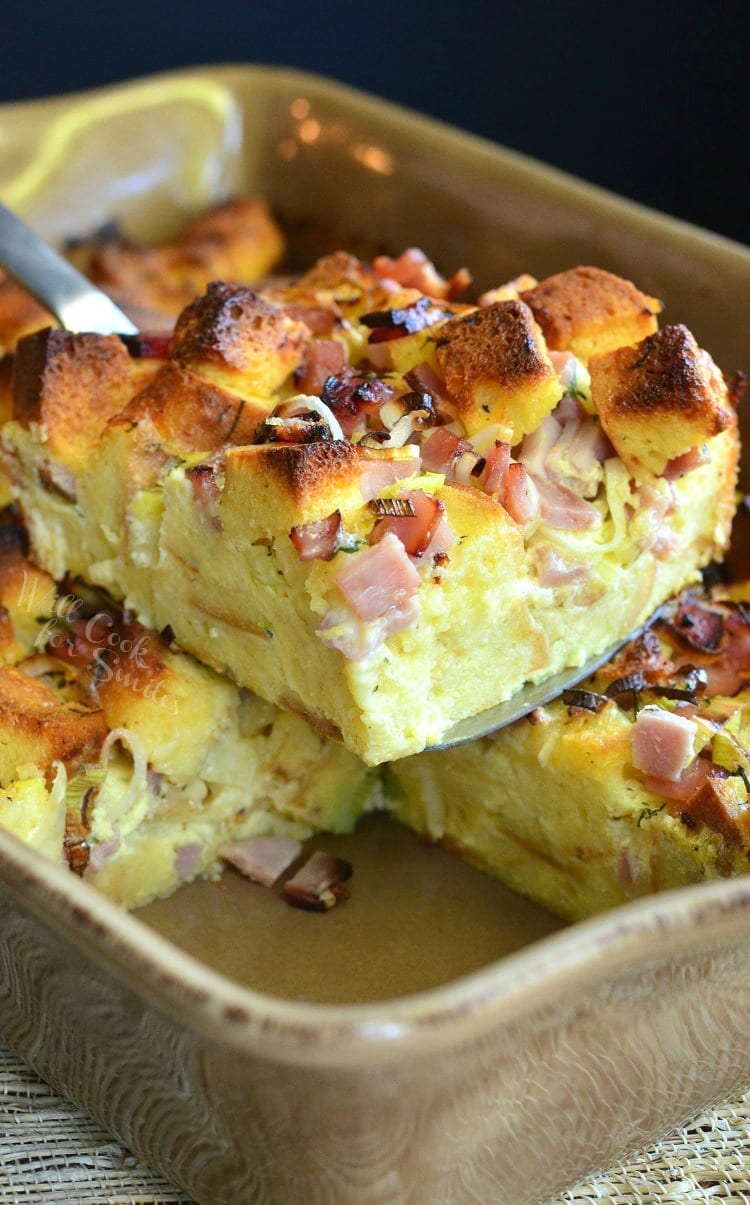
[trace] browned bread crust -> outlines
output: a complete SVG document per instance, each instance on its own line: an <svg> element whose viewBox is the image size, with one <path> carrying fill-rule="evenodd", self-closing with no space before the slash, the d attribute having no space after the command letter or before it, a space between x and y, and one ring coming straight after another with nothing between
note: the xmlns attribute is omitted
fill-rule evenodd
<svg viewBox="0 0 750 1205"><path fill-rule="evenodd" d="M657 330L656 317L663 307L660 301L644 294L631 282L599 268L583 266L552 275L519 295L530 308L543 331L549 348L555 350L569 350L585 361L592 354L635 342Z"/></svg>
<svg viewBox="0 0 750 1205"><path fill-rule="evenodd" d="M441 327L437 340L437 360L450 393L455 398L458 410L469 434L492 421L506 423L525 395L533 393L536 399L552 393L554 400L545 408L548 413L561 394L556 375L548 357L541 332L528 305L518 299L499 302L451 319ZM514 435L519 435L531 428L524 424Z"/></svg>
<svg viewBox="0 0 750 1205"><path fill-rule="evenodd" d="M42 425L51 453L67 465L81 464L103 430L108 420L123 409L133 391L132 361L120 337L89 334L78 335L65 331L47 328L22 340L15 355L13 378L13 418L25 425L36 423Z"/></svg>
<svg viewBox="0 0 750 1205"><path fill-rule="evenodd" d="M88 758L96 757L107 730L103 712L82 700L64 701L44 683L12 666L2 666L0 672L0 777L4 783L17 776L18 766L34 763L50 775L54 761L61 761L70 772Z"/></svg>
<svg viewBox="0 0 750 1205"><path fill-rule="evenodd" d="M307 327L286 317L280 310L249 289L213 281L204 296L197 299L182 312L175 328L170 354L182 367L202 369L207 376L230 388L240 389L263 395L277 389L300 362L304 346L310 336Z"/></svg>
<svg viewBox="0 0 750 1205"><path fill-rule="evenodd" d="M721 375L708 354L700 349L688 329L682 325L669 325L632 347L624 347L593 356L590 362L593 398L602 425L624 463L637 475L662 473L670 460L727 429L734 420L734 413L728 402L726 386Z"/></svg>

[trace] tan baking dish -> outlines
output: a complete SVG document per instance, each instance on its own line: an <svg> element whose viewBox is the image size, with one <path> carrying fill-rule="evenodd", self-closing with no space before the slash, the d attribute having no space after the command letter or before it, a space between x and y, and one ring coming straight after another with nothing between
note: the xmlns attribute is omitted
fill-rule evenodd
<svg viewBox="0 0 750 1205"><path fill-rule="evenodd" d="M237 879L191 887L137 917L124 915L86 886L0 834L0 892L2 896L0 1033L37 1070L200 1202L536 1202L661 1132L750 1079L744 1017L750 1000L749 881L725 882L657 898L566 930L477 873L380 820L339 844L355 862L354 898L328 917L306 917ZM155 233L229 188L265 192L284 219L298 261L342 243L366 251L420 243L446 271L468 262L482 288L525 269L542 274L577 262L594 262L634 277L645 290L667 297L669 318L686 321L726 369L750 364L750 337L743 317L750 274L749 251L619 200L519 157L328 82L281 69L240 67L200 69L84 95L0 108L0 192L52 238L82 232L115 215L136 233Z"/></svg>

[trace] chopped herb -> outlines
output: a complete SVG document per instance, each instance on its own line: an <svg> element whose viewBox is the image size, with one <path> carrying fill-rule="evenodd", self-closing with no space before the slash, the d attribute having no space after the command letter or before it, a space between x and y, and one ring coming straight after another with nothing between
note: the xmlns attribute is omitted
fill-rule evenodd
<svg viewBox="0 0 750 1205"><path fill-rule="evenodd" d="M659 807L654 809L645 804L643 807L637 822L637 827L640 828L643 821L651 818L657 815L667 807L666 802Z"/></svg>

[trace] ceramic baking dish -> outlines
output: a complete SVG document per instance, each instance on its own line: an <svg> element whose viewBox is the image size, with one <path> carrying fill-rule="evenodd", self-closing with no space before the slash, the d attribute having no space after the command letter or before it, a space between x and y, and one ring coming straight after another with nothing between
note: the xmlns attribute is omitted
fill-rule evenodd
<svg viewBox="0 0 750 1205"><path fill-rule="evenodd" d="M724 881L642 902L567 929L488 879L380 818L351 838L322 841L354 861L353 897L324 918L296 913L270 894L227 874L223 885L197 884L133 917L123 913L84 884L0 834L0 1033L10 1047L172 1181L206 1205L235 1203L538 1202L750 1081L750 881ZM686 322L727 370L750 365L750 336L744 316L750 282L750 251L637 207L495 147L315 77L263 67L224 67L179 73L84 95L0 107L0 193L51 238L79 234L115 217L138 236L167 231L183 213L236 189L265 193L288 229L292 258L301 263L340 244L368 253L419 243L447 272L468 263L480 289L527 270L539 275L584 261L634 277L642 288L667 299L669 319Z"/></svg>

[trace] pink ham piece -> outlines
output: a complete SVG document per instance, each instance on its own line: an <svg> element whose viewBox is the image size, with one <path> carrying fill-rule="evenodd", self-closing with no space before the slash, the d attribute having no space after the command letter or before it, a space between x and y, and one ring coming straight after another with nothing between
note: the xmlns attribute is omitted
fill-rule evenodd
<svg viewBox="0 0 750 1205"><path fill-rule="evenodd" d="M421 454L423 467L428 471L443 474L447 480L453 480L456 465L464 453L469 453L478 459L471 444L466 440L461 438L445 427L439 427L432 431L421 445Z"/></svg>
<svg viewBox="0 0 750 1205"><path fill-rule="evenodd" d="M535 477L534 482L538 492L541 517L549 527L559 530L588 530L600 522L600 516L595 506L574 492L542 477Z"/></svg>
<svg viewBox="0 0 750 1205"><path fill-rule="evenodd" d="M702 446L695 446L684 453L668 461L662 475L667 481L673 481L678 479L709 461L710 457L706 448Z"/></svg>
<svg viewBox="0 0 750 1205"><path fill-rule="evenodd" d="M505 493L510 460L510 447L508 443L496 439L486 456L484 466L477 477L477 483L486 494L497 494L502 502Z"/></svg>
<svg viewBox="0 0 750 1205"><path fill-rule="evenodd" d="M646 775L644 785L647 790L665 799L677 802L687 802L692 796L704 783L711 773L713 763L704 758L696 757L674 780L658 775Z"/></svg>
<svg viewBox="0 0 750 1205"><path fill-rule="evenodd" d="M204 848L196 843L188 843L175 847L174 866L177 877L181 880L185 880L193 876L198 866Z"/></svg>
<svg viewBox="0 0 750 1205"><path fill-rule="evenodd" d="M549 452L558 439L562 431L562 426L552 414L545 417L539 427L533 432L524 437L517 457L526 467L529 472L538 477L546 476L546 459Z"/></svg>
<svg viewBox="0 0 750 1205"><path fill-rule="evenodd" d="M317 632L323 644L340 652L351 661L360 661L372 653L389 637L414 623L419 615L418 599L414 596L397 608L392 608L377 624L366 623L360 619L348 608L342 604L339 608L332 608L321 621ZM441 531L439 527L431 548L440 540Z"/></svg>
<svg viewBox="0 0 750 1205"><path fill-rule="evenodd" d="M338 899L347 899L350 893L344 884L352 875L352 867L350 863L318 849L284 885L283 890L284 898L292 905L309 911L324 912L333 907Z"/></svg>
<svg viewBox="0 0 750 1205"><path fill-rule="evenodd" d="M218 501L221 492L216 476L214 468L210 463L204 462L187 469L185 475L191 486L194 499L205 520L213 527L217 529L221 529L221 523L218 512Z"/></svg>
<svg viewBox="0 0 750 1205"><path fill-rule="evenodd" d="M313 396L320 396L329 377L341 373L346 363L346 356L343 344L336 340L321 339L311 343L306 347L302 361L295 373L295 384L300 392Z"/></svg>
<svg viewBox="0 0 750 1205"><path fill-rule="evenodd" d="M230 863L246 877L266 887L271 887L301 854L302 846L300 842L288 836L266 836L228 842L219 849L219 856Z"/></svg>
<svg viewBox="0 0 750 1205"><path fill-rule="evenodd" d="M90 851L89 860L84 872L84 878L89 877L102 869L106 861L118 851L121 841L119 829L116 829L111 838L104 842L90 844Z"/></svg>
<svg viewBox="0 0 750 1205"><path fill-rule="evenodd" d="M440 275L433 264L419 248L408 248L396 260L386 255L377 256L373 263L374 270L381 278L394 281L406 288L415 288L429 296L441 300L457 296L461 292L470 284L472 277L466 268L459 269L448 281Z"/></svg>
<svg viewBox="0 0 750 1205"><path fill-rule="evenodd" d="M693 742L697 727L693 721L657 707L646 707L639 712L631 733L633 767L646 775L665 779L674 782L679 778L692 758Z"/></svg>
<svg viewBox="0 0 750 1205"><path fill-rule="evenodd" d="M525 465L520 462L510 462L508 466L504 493L502 499L503 505L508 514L518 523L524 526L537 516L539 508L538 492L528 473Z"/></svg>
<svg viewBox="0 0 750 1205"><path fill-rule="evenodd" d="M293 320L303 322L314 335L325 336L332 332L337 321L337 316L331 309L321 306L298 304L291 303L282 307L285 314Z"/></svg>
<svg viewBox="0 0 750 1205"><path fill-rule="evenodd" d="M411 503L414 515L389 515L379 520L375 525L370 535L370 544L375 545L390 533L398 538L408 555L418 558L424 555L431 543L444 516L444 505L432 495L419 490L399 492L399 499Z"/></svg>
<svg viewBox="0 0 750 1205"><path fill-rule="evenodd" d="M560 383L565 389L570 385L575 375L576 361L572 353L568 351L559 351L549 349L548 355Z"/></svg>
<svg viewBox="0 0 750 1205"><path fill-rule="evenodd" d="M386 616L391 610L399 610L418 592L421 583L419 575L409 559L403 544L392 532L387 532L377 543L350 556L335 577L335 583L347 604L358 617L369 624Z"/></svg>
<svg viewBox="0 0 750 1205"><path fill-rule="evenodd" d="M364 452L360 452L360 467L361 473L360 484L363 500L369 501L379 495L383 489L418 472L421 464L419 450L416 446L410 445L405 448L407 455L396 458L369 456Z"/></svg>
<svg viewBox="0 0 750 1205"><path fill-rule="evenodd" d="M343 527L341 513L337 510L330 515L320 520L292 526L290 533L290 539L302 561L321 560L330 561L341 546L343 535Z"/></svg>
<svg viewBox="0 0 750 1205"><path fill-rule="evenodd" d="M442 401L451 401L444 381L426 361L417 365L405 374L404 380L416 393L427 393L436 404Z"/></svg>
<svg viewBox="0 0 750 1205"><path fill-rule="evenodd" d="M545 588L550 588L586 580L590 574L588 567L580 562L570 561L555 549L549 546L543 546L538 549L536 557L539 585Z"/></svg>
<svg viewBox="0 0 750 1205"><path fill-rule="evenodd" d="M602 477L601 466L603 461L615 454L611 444L601 427L590 418L577 416L565 423L558 439L549 451L545 464L545 474L557 483L570 489L584 498L595 497ZM556 412L557 416L562 407L562 402Z"/></svg>

